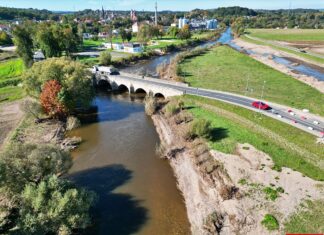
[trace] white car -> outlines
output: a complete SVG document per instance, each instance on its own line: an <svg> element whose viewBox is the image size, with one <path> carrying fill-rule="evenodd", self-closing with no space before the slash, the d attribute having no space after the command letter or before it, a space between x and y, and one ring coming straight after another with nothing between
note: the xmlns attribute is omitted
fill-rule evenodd
<svg viewBox="0 0 324 235"><path fill-rule="evenodd" d="M314 130L314 128L312 127L308 127L309 130Z"/></svg>
<svg viewBox="0 0 324 235"><path fill-rule="evenodd" d="M317 121L313 121L313 124L317 125L321 124Z"/></svg>
<svg viewBox="0 0 324 235"><path fill-rule="evenodd" d="M282 118L282 116L281 115L277 115L278 118Z"/></svg>
<svg viewBox="0 0 324 235"><path fill-rule="evenodd" d="M292 116L295 116L295 113L293 112L288 113Z"/></svg>

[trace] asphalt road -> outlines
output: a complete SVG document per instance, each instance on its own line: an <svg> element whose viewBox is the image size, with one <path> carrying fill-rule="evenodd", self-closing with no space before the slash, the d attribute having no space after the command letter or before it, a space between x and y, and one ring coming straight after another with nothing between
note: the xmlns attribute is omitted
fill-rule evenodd
<svg viewBox="0 0 324 235"><path fill-rule="evenodd" d="M186 94L195 95L209 98L227 102L236 105L249 109L256 112L259 112L280 121L287 123L312 134L317 136L322 137L324 132L324 124L315 119L306 119L293 113L289 113L287 109L283 109L283 108L272 103L270 110L260 110L252 106L252 102L256 101L256 99L251 98L225 92L218 91L214 91L199 88L189 87L184 86L179 84L171 83L165 83L165 81L160 81L157 79L143 79L126 76L121 76L131 80L150 83L151 84L155 84L159 86L163 86L175 89L182 91ZM314 120L319 122L319 124L314 124ZM307 117L307 114L303 115Z"/></svg>

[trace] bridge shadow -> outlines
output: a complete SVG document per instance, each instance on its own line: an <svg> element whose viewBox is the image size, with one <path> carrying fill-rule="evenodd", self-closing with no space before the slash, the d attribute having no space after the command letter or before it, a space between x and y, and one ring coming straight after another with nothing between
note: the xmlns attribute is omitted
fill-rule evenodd
<svg viewBox="0 0 324 235"><path fill-rule="evenodd" d="M214 142L216 142L226 138L229 136L228 133L228 129L224 128L220 128L222 127L218 128L214 128L211 130L209 139Z"/></svg>
<svg viewBox="0 0 324 235"><path fill-rule="evenodd" d="M107 92L98 92L94 101L92 108L88 110L88 112L78 114L78 118L79 118L82 124L89 124L110 121L117 121L125 119L131 115L137 113L144 112L143 99L131 96L127 93L118 94L114 94L106 91Z"/></svg>
<svg viewBox="0 0 324 235"><path fill-rule="evenodd" d="M137 233L148 219L148 210L140 205L141 201L137 200L130 194L115 193L112 191L128 182L132 177L132 172L121 165L116 164L101 168L95 168L71 174L66 178L68 178L77 185L84 187L95 192L98 196L98 200L91 212L93 219L93 225L86 230L83 234L98 234L125 235Z"/></svg>

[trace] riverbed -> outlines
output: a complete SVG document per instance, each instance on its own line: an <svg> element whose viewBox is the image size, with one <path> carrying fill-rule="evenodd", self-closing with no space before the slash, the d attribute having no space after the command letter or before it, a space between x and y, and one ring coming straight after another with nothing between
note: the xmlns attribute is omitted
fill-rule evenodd
<svg viewBox="0 0 324 235"><path fill-rule="evenodd" d="M69 173L72 180L78 184L96 192L99 196L96 206L92 212L94 224L85 234L145 234L190 234L190 225L187 218L186 210L181 193L176 186L176 180L168 162L159 158L155 152L156 145L160 142L151 119L144 112L144 105L141 99L132 98L127 94L113 95L106 92L100 92L93 103L98 107L98 112L82 117L83 126L73 131L68 135L81 137L84 141L79 148L73 152L74 164Z"/></svg>

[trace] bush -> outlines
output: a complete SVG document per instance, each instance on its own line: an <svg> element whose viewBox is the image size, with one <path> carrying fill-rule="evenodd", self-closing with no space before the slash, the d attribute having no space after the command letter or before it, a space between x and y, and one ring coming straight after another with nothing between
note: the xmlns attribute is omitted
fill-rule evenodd
<svg viewBox="0 0 324 235"><path fill-rule="evenodd" d="M40 119L40 115L42 114L42 107L38 102L28 99L22 102L20 106L23 111L28 115L30 115L37 119Z"/></svg>
<svg viewBox="0 0 324 235"><path fill-rule="evenodd" d="M273 215L268 214L267 213L261 223L264 226L270 231L277 230L279 229L279 224L277 220Z"/></svg>
<svg viewBox="0 0 324 235"><path fill-rule="evenodd" d="M104 51L100 53L99 62L102 65L107 66L111 64L112 59L111 55L109 51Z"/></svg>
<svg viewBox="0 0 324 235"><path fill-rule="evenodd" d="M92 205L94 204L96 197L94 193L83 189L77 189L67 181L58 179L56 176L52 176L38 184L29 183L25 188L21 196L21 202L17 227L17 234L59 234L61 235L74 234L76 229L83 229L90 225L90 220L89 211Z"/></svg>
<svg viewBox="0 0 324 235"><path fill-rule="evenodd" d="M278 191L270 187L266 187L266 189L265 187L263 191L266 195L266 198L269 200L275 201L278 197Z"/></svg>
<svg viewBox="0 0 324 235"><path fill-rule="evenodd" d="M145 99L145 111L147 115L151 116L156 112L157 108L158 105L156 100L155 98L151 96L147 96Z"/></svg>
<svg viewBox="0 0 324 235"><path fill-rule="evenodd" d="M188 135L193 139L197 137L203 137L207 138L210 136L211 130L211 122L205 119L198 119L194 120L190 127Z"/></svg>
<svg viewBox="0 0 324 235"><path fill-rule="evenodd" d="M0 162L3 169L1 169L1 173L4 180L0 183L8 187L14 192L20 192L28 182L38 183L45 178L51 175L58 175L66 173L72 165L72 160L69 153L61 150L54 146L50 145L22 144L12 144L6 148L4 153L1 154Z"/></svg>
<svg viewBox="0 0 324 235"><path fill-rule="evenodd" d="M170 117L174 115L180 110L178 108L175 104L171 103L170 103L166 106L165 111L167 116Z"/></svg>

